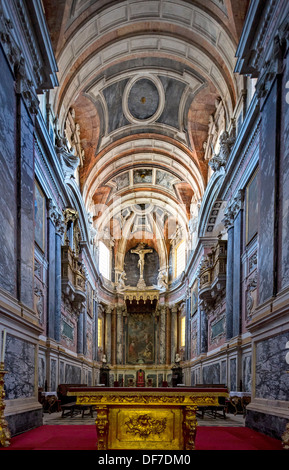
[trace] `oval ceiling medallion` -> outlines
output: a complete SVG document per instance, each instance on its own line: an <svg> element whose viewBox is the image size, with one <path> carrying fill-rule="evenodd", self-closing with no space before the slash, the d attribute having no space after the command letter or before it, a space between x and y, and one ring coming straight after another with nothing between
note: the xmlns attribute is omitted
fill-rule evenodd
<svg viewBox="0 0 289 470"><path fill-rule="evenodd" d="M124 113L129 121L133 123L148 123L156 121L162 113L164 106L164 91L160 80L156 77L147 76L143 77L138 76L129 81L124 93L123 104Z"/></svg>

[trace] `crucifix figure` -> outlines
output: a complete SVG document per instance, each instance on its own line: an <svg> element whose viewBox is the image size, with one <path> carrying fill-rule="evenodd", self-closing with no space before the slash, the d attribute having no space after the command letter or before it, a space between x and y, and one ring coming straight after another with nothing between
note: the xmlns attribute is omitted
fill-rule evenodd
<svg viewBox="0 0 289 470"><path fill-rule="evenodd" d="M131 250L131 253L137 254L139 257L138 266L140 269L140 277L137 288L145 288L146 286L143 276L144 272L145 259L145 255L149 253L152 253L153 251L152 249L148 249L144 248L146 247L145 243L140 243L136 249L135 250Z"/></svg>

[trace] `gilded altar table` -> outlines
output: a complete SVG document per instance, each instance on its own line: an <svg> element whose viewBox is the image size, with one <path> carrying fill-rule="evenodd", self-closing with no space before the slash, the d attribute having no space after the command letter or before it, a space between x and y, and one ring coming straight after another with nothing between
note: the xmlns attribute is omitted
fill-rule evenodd
<svg viewBox="0 0 289 470"><path fill-rule="evenodd" d="M73 388L68 394L75 396L77 400L76 405L94 405L97 412L96 424L97 446L98 450L194 450L197 427L196 410L200 407L210 407L219 406L219 398L224 397L228 398L228 390L224 388L193 388L189 387L173 388L110 388L87 387L83 388Z"/></svg>

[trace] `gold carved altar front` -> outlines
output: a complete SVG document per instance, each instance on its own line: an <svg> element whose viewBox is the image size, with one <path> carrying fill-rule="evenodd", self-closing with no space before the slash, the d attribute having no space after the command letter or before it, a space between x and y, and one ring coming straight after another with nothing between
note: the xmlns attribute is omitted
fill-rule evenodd
<svg viewBox="0 0 289 470"><path fill-rule="evenodd" d="M197 427L196 411L199 406L213 407L218 406L220 397L228 397L227 389L222 388L205 389L184 387L180 388L145 389L89 387L85 388L75 388L68 394L76 396L78 405L94 405L97 412L96 424L97 442L97 450L194 450Z"/></svg>

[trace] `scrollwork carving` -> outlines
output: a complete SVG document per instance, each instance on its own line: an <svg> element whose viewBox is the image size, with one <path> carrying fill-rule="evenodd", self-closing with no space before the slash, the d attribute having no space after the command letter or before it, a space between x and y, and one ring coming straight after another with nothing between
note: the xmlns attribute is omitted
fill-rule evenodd
<svg viewBox="0 0 289 470"><path fill-rule="evenodd" d="M152 435L158 435L162 434L165 430L167 426L167 419L165 418L162 420L157 420L150 416L151 415L145 414L147 415L142 415L137 418L130 418L128 421L124 422L128 429L126 432L136 435L138 434L141 438L146 439Z"/></svg>

